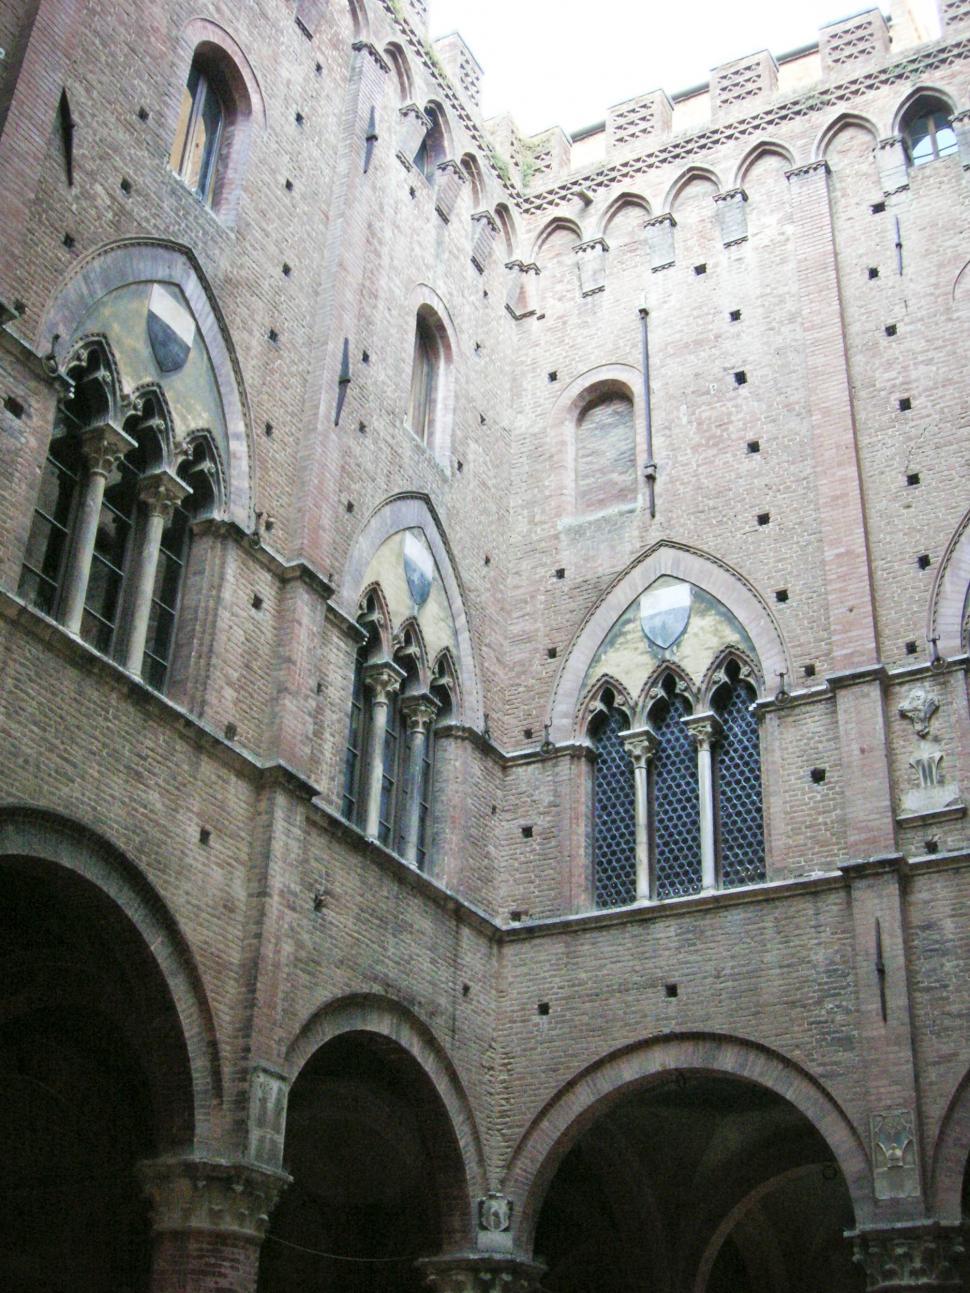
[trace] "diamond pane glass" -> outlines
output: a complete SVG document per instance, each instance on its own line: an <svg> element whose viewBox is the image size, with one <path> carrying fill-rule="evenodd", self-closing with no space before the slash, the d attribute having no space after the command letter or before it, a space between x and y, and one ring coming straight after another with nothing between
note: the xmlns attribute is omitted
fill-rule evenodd
<svg viewBox="0 0 970 1293"><path fill-rule="evenodd" d="M695 743L681 720L689 714L685 701L675 694L664 718L656 726L660 743L651 762L652 802L657 898L665 898L699 892L702 884L697 756Z"/></svg>
<svg viewBox="0 0 970 1293"><path fill-rule="evenodd" d="M599 908L622 906L635 902L636 896L634 776L633 764L619 735L626 725L624 716L611 707L597 737L597 756L594 778L594 833L595 904Z"/></svg>
<svg viewBox="0 0 970 1293"><path fill-rule="evenodd" d="M345 759L344 789L342 805L342 814L347 821L360 822L359 800L361 776L364 702L364 691L363 672L365 659L363 651L359 651L356 658L352 692L350 720Z"/></svg>
<svg viewBox="0 0 970 1293"><path fill-rule="evenodd" d="M726 888L765 881L766 876L763 825L759 734L755 715L749 710L753 697L743 684L737 683L731 691L729 700L720 710L723 732L717 748L719 830L722 886Z"/></svg>

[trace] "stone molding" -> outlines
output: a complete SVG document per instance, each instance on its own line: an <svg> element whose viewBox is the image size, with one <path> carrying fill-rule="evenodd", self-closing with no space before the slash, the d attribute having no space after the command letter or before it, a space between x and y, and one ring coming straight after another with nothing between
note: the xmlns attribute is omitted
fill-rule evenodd
<svg viewBox="0 0 970 1293"><path fill-rule="evenodd" d="M260 1241L266 1233L271 1213L284 1189L292 1180L286 1173L259 1168L248 1164L172 1158L142 1162L137 1170L151 1209L153 1233L194 1231L215 1232Z"/></svg>
<svg viewBox="0 0 970 1293"><path fill-rule="evenodd" d="M853 1259L865 1268L867 1293L906 1293L910 1290L956 1290L964 1288L960 1267L965 1248L963 1237L958 1230L948 1230L933 1226L902 1225L887 1230L857 1232L848 1236L853 1242Z"/></svg>
<svg viewBox="0 0 970 1293"><path fill-rule="evenodd" d="M385 73L390 73L390 67L377 48L370 42L363 40L355 40L352 44L352 48L355 53L363 53L369 56L377 66L379 70Z"/></svg>

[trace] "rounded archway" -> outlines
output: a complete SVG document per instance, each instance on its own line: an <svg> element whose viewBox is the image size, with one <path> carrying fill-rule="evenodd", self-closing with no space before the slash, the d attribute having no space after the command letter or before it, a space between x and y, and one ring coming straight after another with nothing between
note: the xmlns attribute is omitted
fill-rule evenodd
<svg viewBox="0 0 970 1293"><path fill-rule="evenodd" d="M417 1293L425 1286L414 1262L465 1242L470 1211L468 1183L461 1146L444 1100L429 1074L405 1043L363 1027L332 1032L301 1068L289 1095L283 1165L294 1180L277 1207L261 1254L259 1293L302 1293L325 1288L330 1293Z"/></svg>
<svg viewBox="0 0 970 1293"><path fill-rule="evenodd" d="M538 1212L534 1252L549 1269L542 1283L549 1293L622 1293L638 1287L670 1293L845 1293L860 1293L865 1283L842 1236L855 1222L846 1182L826 1141L806 1116L780 1095L753 1081L721 1074L675 1071L627 1093L585 1128L558 1164Z"/></svg>
<svg viewBox="0 0 970 1293"><path fill-rule="evenodd" d="M140 1293L149 1287L151 1239L147 1210L134 1169L141 1160L191 1147L195 1124L192 1071L178 1008L152 949L115 899L93 882L45 858L9 853L0 857L0 1076L5 1098L0 1104L0 1128L7 1161L0 1190L3 1232L0 1238L0 1265L9 1286L27 1293Z"/></svg>

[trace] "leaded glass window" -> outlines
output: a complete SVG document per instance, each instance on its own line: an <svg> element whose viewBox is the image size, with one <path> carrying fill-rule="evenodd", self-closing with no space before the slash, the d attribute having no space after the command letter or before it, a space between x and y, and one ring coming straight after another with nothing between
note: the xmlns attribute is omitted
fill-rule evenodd
<svg viewBox="0 0 970 1293"><path fill-rule="evenodd" d="M594 801L593 838L595 886L595 903L598 908L624 906L636 901L636 885L634 779L633 764L619 734L630 726L623 712L608 704L595 732L596 756L593 797Z"/></svg>
<svg viewBox="0 0 970 1293"><path fill-rule="evenodd" d="M57 614L77 504L78 490L83 468L79 444L75 436L63 435L52 439L43 472L40 490L26 550L19 586L20 595L47 615L53 616Z"/></svg>
<svg viewBox="0 0 970 1293"><path fill-rule="evenodd" d="M666 699L656 704L651 714L658 739L658 745L650 764L651 810L657 898L661 899L700 892L702 886L699 801L696 745L683 721L691 713L687 702L676 690L671 678L665 684Z"/></svg>
<svg viewBox="0 0 970 1293"><path fill-rule="evenodd" d="M401 744L400 733L401 718L399 692L393 692L388 697L380 798L380 809L378 839L387 847L398 844L396 831L400 748Z"/></svg>
<svg viewBox="0 0 970 1293"><path fill-rule="evenodd" d="M356 654L351 700L350 720L346 752L342 815L349 821L358 822L361 814L361 795L364 760L365 698L364 672L366 652L363 646Z"/></svg>
<svg viewBox="0 0 970 1293"><path fill-rule="evenodd" d="M766 878L763 821L759 730L751 706L754 696L746 684L736 678L719 691L717 708L723 731L716 747L716 801L721 885L726 888L761 882Z"/></svg>

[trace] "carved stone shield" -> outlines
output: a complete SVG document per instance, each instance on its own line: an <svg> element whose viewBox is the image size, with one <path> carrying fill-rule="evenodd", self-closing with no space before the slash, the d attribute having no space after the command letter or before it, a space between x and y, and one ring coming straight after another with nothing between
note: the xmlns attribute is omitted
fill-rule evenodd
<svg viewBox="0 0 970 1293"><path fill-rule="evenodd" d="M152 288L149 301L147 321L149 339L152 351L160 370L164 373L172 373L180 370L188 359L195 338L196 326L192 315L175 292L161 284L155 284Z"/></svg>
<svg viewBox="0 0 970 1293"><path fill-rule="evenodd" d="M673 646L686 629L690 618L692 602L692 586L686 583L677 583L647 590L641 597L640 606L641 627L647 639L662 650Z"/></svg>
<svg viewBox="0 0 970 1293"><path fill-rule="evenodd" d="M427 600L430 593L435 573L434 559L423 538L411 531L405 535L403 552L404 570L410 593L416 607L420 608Z"/></svg>

